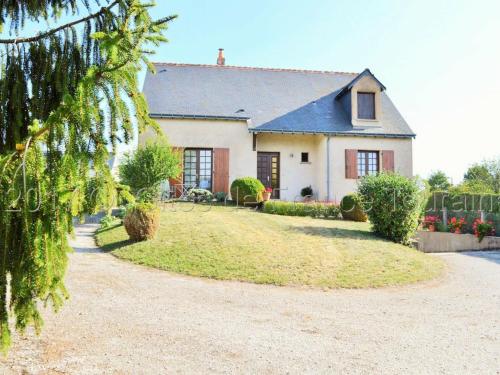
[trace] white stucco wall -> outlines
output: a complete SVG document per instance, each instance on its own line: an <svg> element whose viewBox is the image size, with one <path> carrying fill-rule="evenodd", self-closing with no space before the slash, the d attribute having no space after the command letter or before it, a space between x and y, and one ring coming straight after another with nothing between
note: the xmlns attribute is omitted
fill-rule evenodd
<svg viewBox="0 0 500 375"><path fill-rule="evenodd" d="M257 137L257 151L266 152L280 152L280 184L281 188L280 199L292 201L295 200L301 200L300 192L302 188L311 185L315 194L320 190L320 182L318 179L318 172L322 164L321 156L318 152L318 148L323 139L323 136L317 135L268 134L260 133ZM309 152L309 163L301 163L301 152Z"/></svg>
<svg viewBox="0 0 500 375"><path fill-rule="evenodd" d="M353 149L375 151L394 150L394 171L411 178L413 174L412 145L412 139L386 138L336 136L330 138L330 196L332 200L339 201L346 195L356 190L358 180L345 178L345 149Z"/></svg>
<svg viewBox="0 0 500 375"><path fill-rule="evenodd" d="M353 149L378 151L387 150L394 150L395 171L409 177L413 176L412 139L371 137L332 136L328 146L328 138L323 135L280 134L260 133L257 137L257 151L280 153L280 168L281 200L293 200L299 198L301 188L311 185L317 199L324 200L328 199L339 202L346 194L356 191L357 179L345 179L345 149ZM158 121L171 145L181 147L220 148L229 148L229 183L231 184L234 179L247 176L257 177L257 152L253 151L253 139L246 122L240 121L163 119ZM156 136L151 130L139 136L139 145ZM301 152L309 152L309 163L301 163ZM330 181L330 194L327 193L328 175ZM329 155L329 174L327 175L327 155Z"/></svg>
<svg viewBox="0 0 500 375"><path fill-rule="evenodd" d="M257 162L256 153L252 149L252 136L248 131L247 123L243 121L198 120L179 119L161 119L157 121L172 146L182 147L217 148L229 148L229 184L238 177L256 176L257 170ZM139 145L156 136L153 131L148 131L139 137Z"/></svg>

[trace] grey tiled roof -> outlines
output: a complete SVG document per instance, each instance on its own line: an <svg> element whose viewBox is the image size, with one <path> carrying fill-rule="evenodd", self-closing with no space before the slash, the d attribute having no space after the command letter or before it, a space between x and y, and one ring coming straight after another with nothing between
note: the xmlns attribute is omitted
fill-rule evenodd
<svg viewBox="0 0 500 375"><path fill-rule="evenodd" d="M382 112L381 127L353 128L339 101L335 100L336 95L358 75L353 73L346 73L223 66L159 63L155 63L157 74L147 73L144 86L144 90L152 117L171 117L235 119L249 120L251 131L268 132L329 133L366 135L413 136L413 132L386 94L382 92Z"/></svg>

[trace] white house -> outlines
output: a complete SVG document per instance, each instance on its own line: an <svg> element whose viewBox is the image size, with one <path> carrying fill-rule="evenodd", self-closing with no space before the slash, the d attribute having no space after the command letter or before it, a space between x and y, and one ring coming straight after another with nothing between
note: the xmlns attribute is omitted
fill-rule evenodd
<svg viewBox="0 0 500 375"><path fill-rule="evenodd" d="M247 176L258 177L266 186L274 188L273 197L285 200L293 200L300 196L301 189L310 185L316 198L321 200L340 201L345 194L355 191L358 177L384 170L396 171L407 176L412 176L412 141L415 135L386 94L384 85L367 69L360 74L319 71L226 66L221 49L216 65L156 63L156 74L147 73L144 89L152 118L156 119L172 145L183 152L183 175L171 183L206 188L214 192L228 192L230 184L236 178ZM155 136L152 130L140 135L140 145Z"/></svg>

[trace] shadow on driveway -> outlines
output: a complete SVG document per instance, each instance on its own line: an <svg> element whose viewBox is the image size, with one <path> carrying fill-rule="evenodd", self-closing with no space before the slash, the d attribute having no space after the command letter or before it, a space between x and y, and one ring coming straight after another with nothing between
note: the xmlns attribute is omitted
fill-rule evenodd
<svg viewBox="0 0 500 375"><path fill-rule="evenodd" d="M485 251L477 251L463 252L462 254L464 255L481 258L492 262L498 264L500 264L500 248L499 250Z"/></svg>

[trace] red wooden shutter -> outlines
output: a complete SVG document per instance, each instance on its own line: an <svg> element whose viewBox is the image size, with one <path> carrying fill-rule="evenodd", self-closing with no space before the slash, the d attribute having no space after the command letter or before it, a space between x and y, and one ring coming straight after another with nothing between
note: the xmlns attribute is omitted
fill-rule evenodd
<svg viewBox="0 0 500 375"><path fill-rule="evenodd" d="M229 193L229 148L214 148L214 174L213 189L212 189L214 193L219 192Z"/></svg>
<svg viewBox="0 0 500 375"><path fill-rule="evenodd" d="M174 152L178 154L179 156L181 169L181 173L177 177L169 179L170 189L171 192L173 192L173 196L177 198L181 196L183 191L183 163L184 157L183 150L185 150L181 147L177 147L173 146L172 148Z"/></svg>
<svg viewBox="0 0 500 375"><path fill-rule="evenodd" d="M390 150L386 150L382 151L382 170L385 171L389 171L394 172L394 151Z"/></svg>
<svg viewBox="0 0 500 375"><path fill-rule="evenodd" d="M357 150L353 149L346 149L345 152L345 162L346 178L349 179L357 179L358 177L357 164Z"/></svg>

